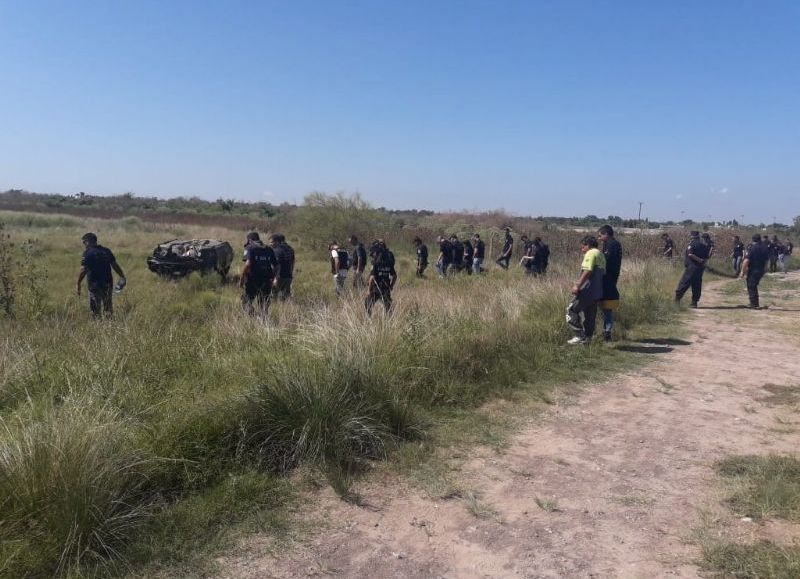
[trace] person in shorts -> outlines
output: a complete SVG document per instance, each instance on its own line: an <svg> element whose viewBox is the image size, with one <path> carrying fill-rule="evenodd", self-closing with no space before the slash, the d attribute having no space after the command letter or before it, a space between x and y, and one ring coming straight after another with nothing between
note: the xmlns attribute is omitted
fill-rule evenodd
<svg viewBox="0 0 800 579"><path fill-rule="evenodd" d="M113 281L112 270L119 276L118 285L123 288L126 283L126 278L124 273L111 250L99 244L96 234L89 232L82 236L81 240L85 248L81 261L81 266L77 280L77 294L80 298L83 279L87 278L87 285L90 310L94 318L100 318L104 315L110 318L113 314Z"/></svg>

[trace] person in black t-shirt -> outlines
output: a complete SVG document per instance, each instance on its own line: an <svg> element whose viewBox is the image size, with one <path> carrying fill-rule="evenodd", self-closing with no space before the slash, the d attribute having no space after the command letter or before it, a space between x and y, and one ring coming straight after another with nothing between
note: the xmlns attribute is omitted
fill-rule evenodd
<svg viewBox="0 0 800 579"><path fill-rule="evenodd" d="M779 244L776 236L773 235L772 241L767 236L763 236L767 239L767 246L769 254L769 273L777 273L778 251L778 246Z"/></svg>
<svg viewBox="0 0 800 579"><path fill-rule="evenodd" d="M734 235L733 240L733 247L732 252L730 256L732 260L732 265L735 275L739 275L741 269L745 248L738 235Z"/></svg>
<svg viewBox="0 0 800 579"><path fill-rule="evenodd" d="M451 266L451 270L455 273L462 272L464 265L464 247L458 238L454 233L450 238L450 243L452 255Z"/></svg>
<svg viewBox="0 0 800 579"><path fill-rule="evenodd" d="M696 308L701 297L702 285L702 277L709 254L709 247L700 240L699 232L695 231L690 231L690 241L685 253L684 264L685 269L682 277L680 280L675 293L675 301L679 302L688 289L691 287L692 294L691 307Z"/></svg>
<svg viewBox="0 0 800 579"><path fill-rule="evenodd" d="M535 271L533 267L534 253L533 245L527 235L522 235L520 238L522 249L522 255L520 260L520 264L524 269L525 275L535 275Z"/></svg>
<svg viewBox="0 0 800 579"><path fill-rule="evenodd" d="M545 275L549 262L550 250L548 245L544 243L540 236L536 236L533 241L533 265L534 275Z"/></svg>
<svg viewBox="0 0 800 579"><path fill-rule="evenodd" d="M463 243L464 248L463 255L464 269L468 275L472 275L473 271L473 265L474 249L472 244L469 239L465 239Z"/></svg>
<svg viewBox="0 0 800 579"><path fill-rule="evenodd" d="M439 255L436 264L436 268L440 277L445 277L452 261L452 248L451 244L444 236L440 236L438 240L439 244Z"/></svg>
<svg viewBox="0 0 800 579"><path fill-rule="evenodd" d="M513 253L513 238L510 232L510 227L504 228L505 236L503 246L500 254L496 261L497 264L502 268L507 270Z"/></svg>
<svg viewBox="0 0 800 579"><path fill-rule="evenodd" d="M753 236L753 243L749 246L743 262L741 268L740 278L745 277L749 299L749 307L753 309L760 309L758 285L766 270L767 264L770 258L769 249L767 245L761 242L761 237L757 234Z"/></svg>
<svg viewBox="0 0 800 579"><path fill-rule="evenodd" d="M391 292L397 280L397 274L395 270L393 257L383 243L376 241L371 244L369 253L372 260L372 267L367 284L367 295L365 299L365 306L367 314L371 316L373 305L379 301L383 303L386 313L390 315L392 308L392 299Z"/></svg>
<svg viewBox="0 0 800 579"><path fill-rule="evenodd" d="M481 239L479 234L475 233L473 236L473 243L474 251L472 263L472 270L475 275L482 273L482 264L485 258L485 244Z"/></svg>
<svg viewBox="0 0 800 579"><path fill-rule="evenodd" d="M241 299L245 311L251 315L255 315L256 311L252 304L254 300L257 304L260 315L266 315L269 308L274 279L279 269L279 265L274 252L271 248L263 245L257 232L251 232L247 234L243 259L245 263L240 276L239 286L243 289Z"/></svg>
<svg viewBox="0 0 800 579"><path fill-rule="evenodd" d="M367 264L367 253L363 244L359 242L356 236L352 236L348 239L353 248L353 261L352 265L353 277L353 288L356 290L361 290L364 286L364 274Z"/></svg>
<svg viewBox="0 0 800 579"><path fill-rule="evenodd" d="M664 245L662 251L662 257L666 259L671 261L673 259L674 249L674 243L669 234L663 232L662 237L661 235Z"/></svg>
<svg viewBox="0 0 800 579"><path fill-rule="evenodd" d="M428 265L428 248L419 237L415 237L413 241L417 257L416 268L416 277L420 278L424 278L424 272Z"/></svg>
<svg viewBox="0 0 800 579"><path fill-rule="evenodd" d="M605 257L606 263L605 274L603 278L603 296L599 305L603 313L604 323L604 331L603 338L606 343L612 340L614 317L614 311L619 308L620 295L616 285L621 271L622 255L622 245L615 239L613 228L609 225L604 225L598 231L598 239L603 242L602 251Z"/></svg>
<svg viewBox="0 0 800 579"><path fill-rule="evenodd" d="M273 282L273 293L276 299L283 301L291 297L291 287L293 279L293 273L295 262L295 254L293 248L286 242L284 234L274 234L270 236L270 247L272 248L278 263L278 268L277 273Z"/></svg>
<svg viewBox="0 0 800 579"><path fill-rule="evenodd" d="M81 262L81 267L77 280L77 296L81 296L82 279L87 278L87 284L90 309L94 317L98 318L103 314L110 318L113 314L113 283L112 270L119 276L118 285L121 289L126 283L126 278L122 269L118 264L111 250L98 244L97 237L94 233L89 232L82 236L82 242L85 248Z"/></svg>
<svg viewBox="0 0 800 579"><path fill-rule="evenodd" d="M711 237L709 233L704 232L701 237L702 242L707 246L708 250L708 260L714 255L715 248L715 244Z"/></svg>

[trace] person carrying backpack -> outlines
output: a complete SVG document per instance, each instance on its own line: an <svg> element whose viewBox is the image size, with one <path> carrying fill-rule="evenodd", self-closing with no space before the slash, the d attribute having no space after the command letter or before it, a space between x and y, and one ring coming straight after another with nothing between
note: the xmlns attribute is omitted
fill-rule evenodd
<svg viewBox="0 0 800 579"><path fill-rule="evenodd" d="M340 248L337 242L333 241L329 246L330 254L331 271L334 281L334 289L337 296L342 296L344 292L344 287L347 277L347 273L350 267L350 257L347 251Z"/></svg>

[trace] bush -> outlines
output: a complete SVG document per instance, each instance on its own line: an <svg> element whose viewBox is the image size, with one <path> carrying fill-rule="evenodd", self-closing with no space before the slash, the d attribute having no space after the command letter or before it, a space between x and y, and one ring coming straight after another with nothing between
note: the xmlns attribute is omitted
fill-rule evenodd
<svg viewBox="0 0 800 579"><path fill-rule="evenodd" d="M33 572L38 575L60 572L87 561L101 561L115 555L130 531L148 514L151 498L147 489L147 477L153 463L131 446L132 428L115 412L76 400L41 410L29 406L26 412L18 412L13 418L0 420L0 515L0 536L7 569L18 576Z"/></svg>

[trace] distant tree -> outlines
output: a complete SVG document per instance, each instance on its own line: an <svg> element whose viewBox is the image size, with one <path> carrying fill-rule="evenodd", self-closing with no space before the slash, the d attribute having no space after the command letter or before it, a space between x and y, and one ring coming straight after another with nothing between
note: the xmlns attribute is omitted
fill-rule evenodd
<svg viewBox="0 0 800 579"><path fill-rule="evenodd" d="M297 209L295 220L295 228L302 238L311 245L319 248L324 247L334 239L344 244L351 234L365 240L372 236L384 233L389 227L390 220L388 214L376 210L357 193L350 195L339 193L331 195L320 192L312 192L304 198L304 204Z"/></svg>

